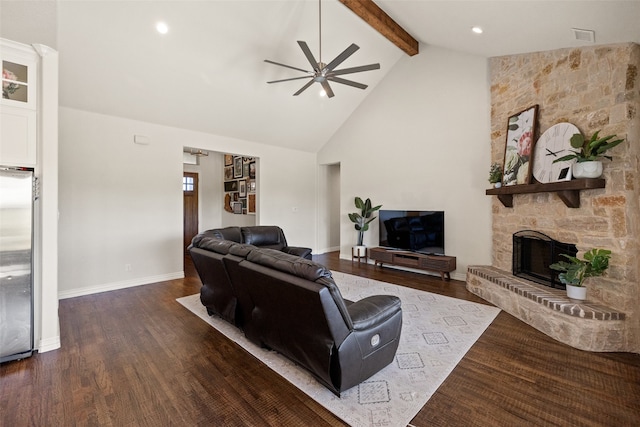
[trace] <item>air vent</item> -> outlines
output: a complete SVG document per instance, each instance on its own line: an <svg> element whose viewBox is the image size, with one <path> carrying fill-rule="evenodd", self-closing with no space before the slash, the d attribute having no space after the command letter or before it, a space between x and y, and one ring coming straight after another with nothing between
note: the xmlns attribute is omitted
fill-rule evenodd
<svg viewBox="0 0 640 427"><path fill-rule="evenodd" d="M595 31L582 29L572 28L573 33L576 40L588 42L593 43L595 43Z"/></svg>

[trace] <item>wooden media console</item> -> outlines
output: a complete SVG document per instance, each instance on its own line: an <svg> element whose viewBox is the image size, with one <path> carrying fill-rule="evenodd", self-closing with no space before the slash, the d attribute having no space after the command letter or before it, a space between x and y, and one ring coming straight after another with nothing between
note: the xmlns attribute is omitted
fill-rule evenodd
<svg viewBox="0 0 640 427"><path fill-rule="evenodd" d="M376 265L388 264L407 267L440 273L442 280L450 280L450 273L456 269L456 258L451 256L441 255L431 255L402 250L383 248L378 247L369 249L369 255L370 259L374 260Z"/></svg>

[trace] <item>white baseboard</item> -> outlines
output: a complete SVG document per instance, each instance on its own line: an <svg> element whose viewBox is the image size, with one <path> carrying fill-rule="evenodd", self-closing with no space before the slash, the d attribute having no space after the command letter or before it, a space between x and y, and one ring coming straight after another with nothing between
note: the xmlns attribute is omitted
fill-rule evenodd
<svg viewBox="0 0 640 427"><path fill-rule="evenodd" d="M340 246L334 246L336 247L331 247L318 250L313 252L314 255L324 254L326 253L338 251L340 250Z"/></svg>
<svg viewBox="0 0 640 427"><path fill-rule="evenodd" d="M162 275L144 277L130 280L109 283L85 288L79 288L63 291L58 293L58 299L64 299L110 291L144 285L165 281L185 278L184 277L184 271L169 273Z"/></svg>
<svg viewBox="0 0 640 427"><path fill-rule="evenodd" d="M41 353L59 349L61 346L60 336L58 335L59 336L51 337L46 339L40 340L38 347L38 352Z"/></svg>

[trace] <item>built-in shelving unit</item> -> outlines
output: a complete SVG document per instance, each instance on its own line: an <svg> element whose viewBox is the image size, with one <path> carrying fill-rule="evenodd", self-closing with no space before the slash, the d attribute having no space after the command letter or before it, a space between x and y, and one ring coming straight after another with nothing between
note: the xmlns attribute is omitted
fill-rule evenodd
<svg viewBox="0 0 640 427"><path fill-rule="evenodd" d="M584 190L605 188L605 180L602 178L583 178L560 182L542 184L538 183L523 185L516 185L490 189L485 190L487 195L496 195L503 205L509 208L513 208L513 195L518 194L522 194L552 192L556 193L568 208L580 208L580 191Z"/></svg>

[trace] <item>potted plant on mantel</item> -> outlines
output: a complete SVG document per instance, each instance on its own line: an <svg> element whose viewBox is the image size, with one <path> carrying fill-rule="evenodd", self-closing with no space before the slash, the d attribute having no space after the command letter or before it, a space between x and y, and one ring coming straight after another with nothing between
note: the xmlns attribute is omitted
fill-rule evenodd
<svg viewBox="0 0 640 427"><path fill-rule="evenodd" d="M357 245L353 247L352 255L359 257L366 257L366 247L363 243L364 233L369 229L369 225L376 217L372 217L373 213L381 208L382 204L374 207L368 197L365 202L359 197L355 197L355 204L356 208L360 209L360 213L349 213L348 216L351 221L355 224L355 228L358 232L358 236Z"/></svg>
<svg viewBox="0 0 640 427"><path fill-rule="evenodd" d="M501 181L503 173L501 165L498 163L493 163L490 168L488 182L489 180L489 183L493 184L495 188L500 188L502 184L501 185Z"/></svg>
<svg viewBox="0 0 640 427"><path fill-rule="evenodd" d="M608 268L611 251L603 249L596 249L594 248L584 254L584 259L582 259L564 254L561 255L565 257L570 261L560 261L549 266L551 269L562 272L557 276L561 282L566 285L567 295L569 298L581 300L586 299L586 289L583 285L585 279L592 277L601 276Z"/></svg>
<svg viewBox="0 0 640 427"><path fill-rule="evenodd" d="M616 146L624 141L624 139L618 139L612 140L616 135L610 135L599 139L600 131L596 131L590 139L585 139L583 135L579 133L573 135L570 140L571 146L577 150L571 154L555 159L553 163L575 159L578 161L573 165L572 172L574 178L597 178L602 175L603 167L601 159L604 158L612 160L612 157L603 154L608 150Z"/></svg>

